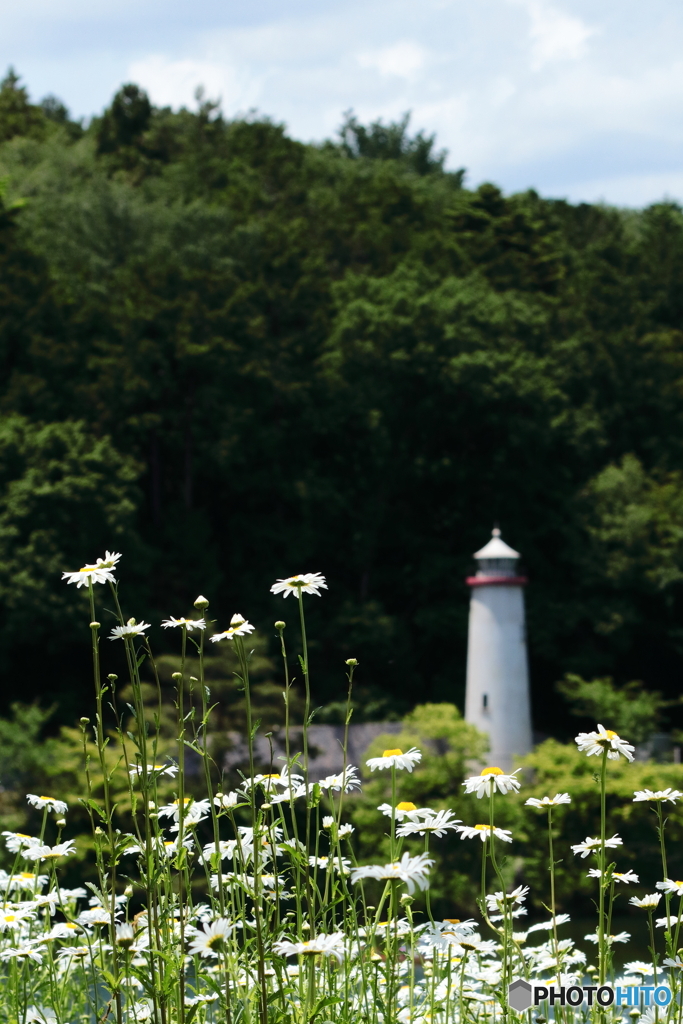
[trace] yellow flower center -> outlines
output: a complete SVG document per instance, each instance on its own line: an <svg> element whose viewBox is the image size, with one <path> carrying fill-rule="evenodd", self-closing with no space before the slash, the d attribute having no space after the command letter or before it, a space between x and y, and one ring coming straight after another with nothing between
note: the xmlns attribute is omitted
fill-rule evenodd
<svg viewBox="0 0 683 1024"><path fill-rule="evenodd" d="M398 803L396 809L400 811L414 811L418 809L415 804L409 801L403 801Z"/></svg>
<svg viewBox="0 0 683 1024"><path fill-rule="evenodd" d="M618 734L615 731L611 730L607 730L605 731L605 735L608 739L612 740L610 739L618 738Z"/></svg>
<svg viewBox="0 0 683 1024"><path fill-rule="evenodd" d="M11 922L15 920L16 920L16 915L10 915L5 915L4 919L5 919L6 922Z"/></svg>
<svg viewBox="0 0 683 1024"><path fill-rule="evenodd" d="M475 830L484 831L490 830L491 826L487 824L477 824L474 826Z"/></svg>
<svg viewBox="0 0 683 1024"><path fill-rule="evenodd" d="M281 777L279 773L274 773L272 774L267 774L262 777L265 779L278 779Z"/></svg>
<svg viewBox="0 0 683 1024"><path fill-rule="evenodd" d="M220 934L211 937L206 943L207 947L214 949L221 949L223 945L224 941L224 935Z"/></svg>
<svg viewBox="0 0 683 1024"><path fill-rule="evenodd" d="M457 924L460 923L460 919L444 919L445 922L453 924Z"/></svg>
<svg viewBox="0 0 683 1024"><path fill-rule="evenodd" d="M27 872L23 872L21 873L20 873L19 877L26 880L31 880L35 878L35 874L33 873Z"/></svg>
<svg viewBox="0 0 683 1024"><path fill-rule="evenodd" d="M39 799L41 800L48 801L52 801L53 798L52 798L48 796L40 796Z"/></svg>
<svg viewBox="0 0 683 1024"><path fill-rule="evenodd" d="M503 775L504 773L501 768L493 766L494 767L487 767L482 770L480 774L481 776L494 775Z"/></svg>
<svg viewBox="0 0 683 1024"><path fill-rule="evenodd" d="M382 756L385 757L399 756L403 754L403 751L399 748L390 749L384 750Z"/></svg>
<svg viewBox="0 0 683 1024"><path fill-rule="evenodd" d="M678 880L673 883L678 887L683 887L683 881Z"/></svg>

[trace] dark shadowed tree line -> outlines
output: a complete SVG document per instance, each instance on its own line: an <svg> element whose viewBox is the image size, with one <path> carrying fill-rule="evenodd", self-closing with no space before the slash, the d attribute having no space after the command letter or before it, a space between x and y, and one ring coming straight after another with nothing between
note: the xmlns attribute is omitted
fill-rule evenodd
<svg viewBox="0 0 683 1024"><path fill-rule="evenodd" d="M683 212L668 201L637 212L542 198L533 191L507 196L492 184L466 189L463 171L449 171L433 137L410 133L408 121L364 126L348 113L337 140L310 146L289 138L283 126L259 116L230 120L200 94L196 111L155 108L139 87L125 85L102 116L78 125L54 96L34 105L14 72L0 88L0 572L0 659L5 701L38 696L72 718L88 693L87 619L83 596L63 587L58 574L112 548L122 550L129 613L153 619L186 613L198 591L208 595L221 624L238 609L270 636L273 619L295 610L268 595L273 579L300 571L322 571L331 583L323 602L309 601L316 644L311 660L318 700L336 699L343 688L343 659L353 654L378 715L423 701L462 700L468 595L463 579L494 521L523 556L528 577L529 640L538 727L559 735L571 727L551 684L567 672L643 682L668 697L678 693L683 665Z"/></svg>

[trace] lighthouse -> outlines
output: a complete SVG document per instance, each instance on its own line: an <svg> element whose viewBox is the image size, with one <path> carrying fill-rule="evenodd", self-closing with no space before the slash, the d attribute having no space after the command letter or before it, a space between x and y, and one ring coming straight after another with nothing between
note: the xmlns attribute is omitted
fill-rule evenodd
<svg viewBox="0 0 683 1024"><path fill-rule="evenodd" d="M500 530L495 528L488 544L474 554L477 564L476 575L466 578L471 590L468 636L465 719L490 737L488 763L508 771L512 769L514 756L527 754L531 750L532 740L524 600L525 577L518 574L518 560L520 555L502 540Z"/></svg>

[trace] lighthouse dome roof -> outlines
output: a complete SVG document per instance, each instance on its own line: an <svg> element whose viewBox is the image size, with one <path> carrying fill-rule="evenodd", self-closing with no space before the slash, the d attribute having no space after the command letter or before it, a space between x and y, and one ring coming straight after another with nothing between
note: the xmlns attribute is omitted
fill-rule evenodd
<svg viewBox="0 0 683 1024"><path fill-rule="evenodd" d="M520 554L503 541L501 537L501 531L497 528L492 529L492 539L482 548L473 554L475 559L516 559L520 557Z"/></svg>

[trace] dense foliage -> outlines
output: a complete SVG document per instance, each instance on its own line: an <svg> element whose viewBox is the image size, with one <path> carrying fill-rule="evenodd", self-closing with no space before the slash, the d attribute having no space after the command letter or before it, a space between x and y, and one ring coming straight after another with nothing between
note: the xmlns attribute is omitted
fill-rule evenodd
<svg viewBox="0 0 683 1024"><path fill-rule="evenodd" d="M0 224L0 657L4 678L21 682L23 698L50 693L71 721L87 684L87 662L79 651L82 594L58 601L59 569L78 568L94 549L126 545L128 614L183 613L194 594L204 589L223 616L239 607L269 636L277 609L265 586L278 576L320 569L330 580L329 612L311 657L332 666L352 654L361 660L359 682L389 696L399 712L420 700L462 700L468 594L463 579L495 520L524 556L528 577L529 637L537 727L560 736L565 730L549 686L566 672L642 680L668 697L677 689L683 662L681 582L683 578L683 211L668 201L636 213L542 198L532 191L507 197L491 183L467 190L426 135L410 136L407 124L362 126L350 115L337 142L308 146L289 138L283 126L257 116L230 121L201 96L197 111L156 109L137 86L125 85L102 116L78 126L54 97L35 105L12 73L0 88L0 168L5 190ZM337 699L344 685L341 673L317 676L318 700Z"/></svg>

